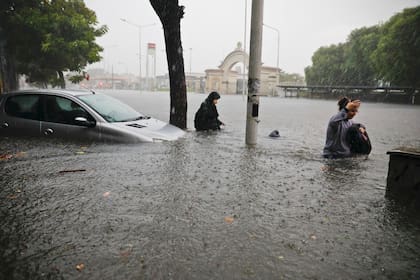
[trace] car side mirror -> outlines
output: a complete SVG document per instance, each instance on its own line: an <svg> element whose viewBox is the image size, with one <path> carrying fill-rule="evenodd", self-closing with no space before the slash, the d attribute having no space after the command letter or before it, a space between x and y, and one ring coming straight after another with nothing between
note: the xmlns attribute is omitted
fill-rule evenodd
<svg viewBox="0 0 420 280"><path fill-rule="evenodd" d="M88 127L93 127L97 124L93 121L90 121L86 119L88 118L82 117L76 117L74 120L77 125Z"/></svg>

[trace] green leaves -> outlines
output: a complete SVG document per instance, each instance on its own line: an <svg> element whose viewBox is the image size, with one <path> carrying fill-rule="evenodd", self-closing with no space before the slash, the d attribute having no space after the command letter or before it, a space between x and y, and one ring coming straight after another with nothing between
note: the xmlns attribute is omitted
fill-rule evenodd
<svg viewBox="0 0 420 280"><path fill-rule="evenodd" d="M406 9L401 13L394 16L382 27L382 34L377 49L373 52L372 57L376 71L378 72L380 78L395 86L399 86L420 87L420 33L419 29L420 23L420 5L419 7Z"/></svg>
<svg viewBox="0 0 420 280"><path fill-rule="evenodd" d="M6 38L7 59L16 59L18 73L27 75L30 81L37 82L42 84L51 83L56 84L57 75L65 71L82 71L87 64L97 62L101 58L99 53L104 49L95 43L95 38L105 34L108 30L106 26L97 26L97 21L95 13L86 7L82 0L4 0L0 7L0 16Z"/></svg>
<svg viewBox="0 0 420 280"><path fill-rule="evenodd" d="M370 27L365 27L352 31L347 40L344 44L334 45L327 47L322 47L315 52L312 58L312 65L305 69L307 85L338 85L361 86L373 86L383 83L395 86L420 87L420 7L407 9L393 17L383 25L378 25Z"/></svg>
<svg viewBox="0 0 420 280"><path fill-rule="evenodd" d="M344 55L345 51L343 43L338 45L332 45L328 47L323 47L317 50L312 57L313 65L312 67L308 67L305 69L306 79L307 83L311 85L321 85L326 86L330 85L343 84L344 80L343 78L345 74L345 69L343 69L344 61Z"/></svg>

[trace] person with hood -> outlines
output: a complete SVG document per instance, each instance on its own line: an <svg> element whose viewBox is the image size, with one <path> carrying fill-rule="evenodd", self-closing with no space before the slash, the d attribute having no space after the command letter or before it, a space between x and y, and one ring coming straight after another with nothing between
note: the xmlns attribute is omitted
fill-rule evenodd
<svg viewBox="0 0 420 280"><path fill-rule="evenodd" d="M367 132L366 128L363 124L359 123L353 123L351 127L347 130L346 141L349 143L351 155L366 155L370 154L372 148L369 136ZM349 102L356 101L350 99L346 97L341 98L338 103L339 111L345 108L345 107Z"/></svg>
<svg viewBox="0 0 420 280"><path fill-rule="evenodd" d="M208 96L202 104L198 110L195 115L194 122L195 129L198 131L209 130L219 130L221 125L225 125L218 118L219 115L216 106L220 97L219 93L212 91Z"/></svg>
<svg viewBox="0 0 420 280"><path fill-rule="evenodd" d="M339 112L330 118L328 125L325 145L323 151L323 156L326 158L337 158L348 157L352 155L351 146L347 136L349 129L354 125L352 120L357 113L360 106L360 100L354 100L352 101L347 98L342 98L338 103L339 108Z"/></svg>

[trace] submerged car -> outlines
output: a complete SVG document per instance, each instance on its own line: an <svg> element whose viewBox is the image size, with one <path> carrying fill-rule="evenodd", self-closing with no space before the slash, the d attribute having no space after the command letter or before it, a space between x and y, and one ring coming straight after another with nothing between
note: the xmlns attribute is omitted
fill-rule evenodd
<svg viewBox="0 0 420 280"><path fill-rule="evenodd" d="M129 106L110 96L92 91L66 90L26 90L0 94L0 136L58 137L64 139L109 142L135 143L140 142L155 142L175 140L183 136L186 132L174 126L140 113Z"/></svg>

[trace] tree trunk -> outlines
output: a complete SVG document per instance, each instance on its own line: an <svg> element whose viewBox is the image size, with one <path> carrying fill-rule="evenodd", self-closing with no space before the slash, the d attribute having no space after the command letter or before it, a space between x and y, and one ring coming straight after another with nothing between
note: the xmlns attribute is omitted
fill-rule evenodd
<svg viewBox="0 0 420 280"><path fill-rule="evenodd" d="M184 7L178 5L178 0L149 0L156 13L159 17L163 25L166 48L166 52L167 58L170 83L170 123L182 129L186 129L187 119L187 103L186 88L184 66L183 51L180 32L180 21L184 13L183 11Z"/></svg>
<svg viewBox="0 0 420 280"><path fill-rule="evenodd" d="M7 41L5 37L4 32L2 27L0 27L0 93L16 90L18 89L18 82L16 70L16 65L14 57L7 53L6 49L6 45Z"/></svg>
<svg viewBox="0 0 420 280"><path fill-rule="evenodd" d="M64 75L62 71L57 71L59 76L59 84L61 89L65 89L66 88L65 84Z"/></svg>
<svg viewBox="0 0 420 280"><path fill-rule="evenodd" d="M12 91L18 89L18 81L15 66L14 59L11 58L6 56L4 52L0 48L0 93Z"/></svg>

